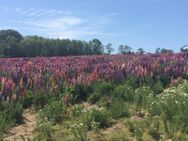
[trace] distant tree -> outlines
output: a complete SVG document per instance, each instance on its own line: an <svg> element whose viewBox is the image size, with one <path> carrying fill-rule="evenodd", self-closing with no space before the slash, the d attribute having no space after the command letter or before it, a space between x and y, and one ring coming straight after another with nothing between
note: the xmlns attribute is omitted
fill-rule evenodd
<svg viewBox="0 0 188 141"><path fill-rule="evenodd" d="M19 44L22 39L23 41L23 36L18 32L14 30L10 30L11 29L7 30L0 30L0 56L3 57L1 56L14 57L18 57L22 56L21 50Z"/></svg>
<svg viewBox="0 0 188 141"><path fill-rule="evenodd" d="M7 41L12 40L19 41L23 39L23 37L19 32L14 30L9 29L7 30L0 30L0 40L3 41Z"/></svg>
<svg viewBox="0 0 188 141"><path fill-rule="evenodd" d="M145 52L143 48L139 48L137 52L140 54L144 54Z"/></svg>
<svg viewBox="0 0 188 141"><path fill-rule="evenodd" d="M106 48L107 54L111 54L114 50L114 48L112 48L112 43L111 45L110 43L106 45Z"/></svg>
<svg viewBox="0 0 188 141"><path fill-rule="evenodd" d="M173 50L167 49L163 49L165 48L161 49L161 53L164 54L173 54L174 53Z"/></svg>
<svg viewBox="0 0 188 141"><path fill-rule="evenodd" d="M132 48L130 46L126 45L120 45L118 49L119 53L124 54L131 54L132 52L131 53Z"/></svg>
<svg viewBox="0 0 188 141"><path fill-rule="evenodd" d="M159 48L158 47L155 51L156 54L160 54L161 53L161 49Z"/></svg>
<svg viewBox="0 0 188 141"><path fill-rule="evenodd" d="M187 54L188 50L188 45L184 45L184 46L180 48L180 52L186 52Z"/></svg>
<svg viewBox="0 0 188 141"><path fill-rule="evenodd" d="M97 55L102 54L104 53L104 49L101 41L97 39L93 39L93 40L89 42L89 44L94 55L95 54L99 54Z"/></svg>
<svg viewBox="0 0 188 141"><path fill-rule="evenodd" d="M57 56L78 55L95 55L104 54L104 47L101 41L97 39L94 39L88 42L84 41L77 40L63 39L53 39L45 38L37 36L29 36L23 37L18 31L12 30L0 30L0 57L26 57L47 56ZM110 54L113 50L110 44L109 46L108 51Z"/></svg>

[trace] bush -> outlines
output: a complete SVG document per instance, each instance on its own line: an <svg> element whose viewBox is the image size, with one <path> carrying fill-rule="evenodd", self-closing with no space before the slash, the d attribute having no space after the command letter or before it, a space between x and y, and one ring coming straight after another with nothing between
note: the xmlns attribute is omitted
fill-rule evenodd
<svg viewBox="0 0 188 141"><path fill-rule="evenodd" d="M152 89L155 96L162 93L164 90L163 84L160 82L162 81L158 81L158 82L154 84L153 89Z"/></svg>
<svg viewBox="0 0 188 141"><path fill-rule="evenodd" d="M138 141L142 140L143 133L143 129L142 129L140 124L138 123L140 122L133 121L132 122L128 122L128 127L130 132L132 132L135 137L136 135L137 140L140 140Z"/></svg>
<svg viewBox="0 0 188 141"><path fill-rule="evenodd" d="M83 124L78 124L77 126L77 124L71 128L72 133L74 136L75 137L71 140L76 141L87 141L87 130L84 126Z"/></svg>
<svg viewBox="0 0 188 141"><path fill-rule="evenodd" d="M94 92L102 94L102 96L109 96L114 89L114 85L112 83L108 82L107 82L101 81L103 82L96 82L93 84L92 84L91 88L92 86L93 92Z"/></svg>
<svg viewBox="0 0 188 141"><path fill-rule="evenodd" d="M88 102L92 104L94 104L98 101L99 101L102 96L102 94L96 92L92 94L91 93L88 99Z"/></svg>
<svg viewBox="0 0 188 141"><path fill-rule="evenodd" d="M72 108L72 115L75 117L79 117L81 115L83 108L83 106L78 105L74 105Z"/></svg>
<svg viewBox="0 0 188 141"><path fill-rule="evenodd" d="M37 127L36 130L38 133L38 137L37 135L36 140L40 140L53 141L52 136L52 126L51 122L49 122L48 120L44 120L40 122L40 124L39 122Z"/></svg>
<svg viewBox="0 0 188 141"><path fill-rule="evenodd" d="M4 133L11 127L16 124L18 124L22 123L23 119L22 115L23 113L23 108L21 104L13 102L4 102L0 103L0 134Z"/></svg>
<svg viewBox="0 0 188 141"><path fill-rule="evenodd" d="M72 101L73 103L77 103L82 101L86 101L89 93L90 93L90 87L84 84L75 84L73 87L72 91L70 92L72 95Z"/></svg>
<svg viewBox="0 0 188 141"><path fill-rule="evenodd" d="M101 98L110 96L112 92L114 89L114 85L112 83L108 82L101 81L103 82L96 82L91 85L91 87L93 91L93 93L89 95L88 101L93 104L94 104L100 100Z"/></svg>
<svg viewBox="0 0 188 141"><path fill-rule="evenodd" d="M148 132L154 139L159 140L160 140L160 130L161 122L159 118L155 119L154 117L153 119L149 126L149 132Z"/></svg>
<svg viewBox="0 0 188 141"><path fill-rule="evenodd" d="M90 111L88 111L84 110L80 116L80 119L83 124L87 129L88 130L90 130L98 128L104 128L109 126L110 124L110 119L109 114L104 110L100 110L102 111L94 109Z"/></svg>
<svg viewBox="0 0 188 141"><path fill-rule="evenodd" d="M108 110L111 116L116 119L118 118L125 117L129 117L130 116L130 112L129 112L127 104L124 102L116 100L116 102L115 100L111 106L110 106Z"/></svg>
<svg viewBox="0 0 188 141"><path fill-rule="evenodd" d="M54 101L52 102L41 110L39 114L39 115L42 120L47 119L49 121L50 121L55 124L57 123L61 123L65 114L66 110L65 112L65 107L63 103L60 101Z"/></svg>
<svg viewBox="0 0 188 141"><path fill-rule="evenodd" d="M32 106L34 97L33 93L30 91L27 92L25 97L22 97L21 102L24 108L28 108Z"/></svg>
<svg viewBox="0 0 188 141"><path fill-rule="evenodd" d="M46 94L40 93L36 93L33 98L32 104L33 102L33 104L36 109L40 109L44 107L46 104L50 103L50 102L55 100L55 96L51 94L47 93Z"/></svg>
<svg viewBox="0 0 188 141"><path fill-rule="evenodd" d="M104 110L101 111L97 110L94 109L91 113L91 117L93 121L99 124L99 128L104 128L109 127L110 121L109 114Z"/></svg>
<svg viewBox="0 0 188 141"><path fill-rule="evenodd" d="M117 86L113 92L113 96L116 98L127 101L132 102L134 99L134 92L133 88L128 85L120 85L118 86Z"/></svg>
<svg viewBox="0 0 188 141"><path fill-rule="evenodd" d="M0 116L0 135L4 133L6 133L7 130L12 126L14 121L8 121L5 116L1 113Z"/></svg>
<svg viewBox="0 0 188 141"><path fill-rule="evenodd" d="M148 101L148 97L151 93L152 95L152 92L149 87L141 87L135 90L135 100L137 109L141 108L145 108L147 105Z"/></svg>
<svg viewBox="0 0 188 141"><path fill-rule="evenodd" d="M81 122L82 124L83 122L83 124L89 132L89 130L93 130L91 129L93 128L91 122L92 124L93 118L92 120L91 113L93 111L82 110L82 112L79 118Z"/></svg>
<svg viewBox="0 0 188 141"><path fill-rule="evenodd" d="M21 104L20 103L10 102L11 103L7 102L3 102L2 109L3 107L2 113L7 120L13 121L18 124L22 123L23 118L22 117L23 112L23 108Z"/></svg>

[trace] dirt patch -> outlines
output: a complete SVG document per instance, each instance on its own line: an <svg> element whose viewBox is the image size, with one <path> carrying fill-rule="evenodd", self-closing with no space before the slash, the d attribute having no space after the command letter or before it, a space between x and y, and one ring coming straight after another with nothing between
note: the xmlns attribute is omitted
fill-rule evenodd
<svg viewBox="0 0 188 141"><path fill-rule="evenodd" d="M28 110L25 110L23 114L24 122L24 123L18 126L13 128L9 131L9 135L3 140L8 141L21 141L23 140L22 137L27 140L28 138L31 139L32 139L33 135L33 131L36 127L37 123L36 116L37 116L35 112L31 109L26 109Z"/></svg>
<svg viewBox="0 0 188 141"><path fill-rule="evenodd" d="M107 134L105 135L110 134L114 132L115 132L124 128L124 125L122 123L118 123L114 125L113 126L108 128L103 131L102 130L102 134Z"/></svg>

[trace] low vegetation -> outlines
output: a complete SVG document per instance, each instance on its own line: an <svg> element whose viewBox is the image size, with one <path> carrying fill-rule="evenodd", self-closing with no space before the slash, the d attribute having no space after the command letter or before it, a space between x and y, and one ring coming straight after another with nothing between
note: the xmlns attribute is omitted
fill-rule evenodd
<svg viewBox="0 0 188 141"><path fill-rule="evenodd" d="M22 123L22 115L24 108L35 108L38 114L38 125L34 131L33 140L46 140L51 141L55 140L76 141L101 140L108 141L115 141L113 140L121 141L136 140L140 141L144 140L172 140L176 141L179 140L183 141L188 139L187 119L188 115L188 111L187 107L188 101L188 82L183 80L176 85L163 89L164 87L155 86L160 84L156 81L156 85L150 86L143 82L140 86L135 86L132 79L128 80L118 84L103 81L101 82L95 82L89 85L70 86L69 88L65 87L62 94L52 97L51 94L33 94L33 96L29 90L26 95L26 96L19 100L14 102L10 102L2 101L0 106L1 110L0 115L0 131L1 137L5 136L8 132L8 129L14 126ZM65 94L70 96L70 104L66 105L63 99ZM160 91L160 93L155 93Z"/></svg>

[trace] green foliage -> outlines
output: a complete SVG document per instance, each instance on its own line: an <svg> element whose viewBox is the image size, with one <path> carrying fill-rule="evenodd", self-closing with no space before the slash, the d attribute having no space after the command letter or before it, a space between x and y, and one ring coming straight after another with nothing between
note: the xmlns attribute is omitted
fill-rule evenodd
<svg viewBox="0 0 188 141"><path fill-rule="evenodd" d="M30 91L27 92L25 97L22 97L21 101L21 105L22 104L24 108L28 108L32 106L34 97L34 94Z"/></svg>
<svg viewBox="0 0 188 141"><path fill-rule="evenodd" d="M129 140L126 134L123 130L119 130L121 131L114 131L116 132L112 134L109 140L110 141L129 141Z"/></svg>
<svg viewBox="0 0 188 141"><path fill-rule="evenodd" d="M88 102L92 104L94 104L98 101L99 101L102 96L102 94L100 93L95 92L95 93L90 94L89 99L88 97Z"/></svg>
<svg viewBox="0 0 188 141"><path fill-rule="evenodd" d="M43 119L45 120L40 121L37 125L38 125L36 129L36 130L38 133L37 138L36 136L36 140L41 140L52 141L53 140L52 137L52 125L50 121Z"/></svg>
<svg viewBox="0 0 188 141"><path fill-rule="evenodd" d="M87 129L88 130L90 130L98 128L104 128L109 126L111 121L111 120L108 113L104 109L98 110L94 109L89 111L85 110L84 110L80 116L80 120Z"/></svg>
<svg viewBox="0 0 188 141"><path fill-rule="evenodd" d="M134 89L138 88L140 84L139 83L138 77L137 79L136 76L132 75L128 75L130 76L126 76L128 77L126 78L124 83L126 84L124 85L127 85L133 88Z"/></svg>
<svg viewBox="0 0 188 141"><path fill-rule="evenodd" d="M6 119L12 121L16 121L14 122L19 124L22 123L22 119L23 109L22 105L20 103L10 102L2 102L1 107L2 105L1 109L2 109L1 113L5 116Z"/></svg>
<svg viewBox="0 0 188 141"><path fill-rule="evenodd" d="M21 104L13 102L1 102L0 105L0 130L1 128L0 133L1 134L7 131L7 129L8 129L13 126L13 125L22 123L23 118L22 116L23 112L23 108Z"/></svg>
<svg viewBox="0 0 188 141"><path fill-rule="evenodd" d="M159 140L160 138L160 133L161 135L160 129L161 131L160 127L163 126L160 124L162 124L160 119L158 116L153 118L151 123L149 125L149 131L148 132L154 139Z"/></svg>
<svg viewBox="0 0 188 141"><path fill-rule="evenodd" d="M146 108L149 98L149 95L153 93L152 92L149 87L140 87L136 89L135 92L135 100L137 109L144 108Z"/></svg>
<svg viewBox="0 0 188 141"><path fill-rule="evenodd" d="M88 96L89 89L90 89L87 85L83 84L75 84L73 87L72 92L71 90L72 97L72 101L73 103L77 103L82 101L86 101Z"/></svg>
<svg viewBox="0 0 188 141"><path fill-rule="evenodd" d="M92 111L83 110L79 118L81 122L86 128L88 130L92 130L92 124L91 124L93 120L91 116L91 113Z"/></svg>
<svg viewBox="0 0 188 141"><path fill-rule="evenodd" d="M122 101L116 100L112 102L112 104L108 109L109 112L112 117L116 119L118 118L125 117L129 117L130 115L129 109L126 103Z"/></svg>
<svg viewBox="0 0 188 141"><path fill-rule="evenodd" d="M74 136L73 141L87 141L87 130L84 126L83 124L78 124L74 125L72 128L71 126L71 131Z"/></svg>
<svg viewBox="0 0 188 141"><path fill-rule="evenodd" d="M0 117L0 135L4 133L13 125L14 121L12 121L5 119L8 117L5 117L1 112Z"/></svg>
<svg viewBox="0 0 188 141"><path fill-rule="evenodd" d="M79 117L81 114L83 110L83 106L77 105L73 105L72 108L72 115L75 117Z"/></svg>
<svg viewBox="0 0 188 141"><path fill-rule="evenodd" d="M120 85L116 87L113 92L113 96L116 98L121 99L119 100L124 100L130 102L132 102L134 99L134 93L135 95L133 88L128 85Z"/></svg>
<svg viewBox="0 0 188 141"><path fill-rule="evenodd" d="M158 82L154 84L153 89L154 94L155 96L162 93L164 89L163 85L160 80L159 82L158 80Z"/></svg>
<svg viewBox="0 0 188 141"><path fill-rule="evenodd" d="M99 128L105 128L109 126L110 124L110 120L109 115L105 110L101 110L100 112L100 110L96 110L94 109L91 113L91 117L93 121L99 124Z"/></svg>
<svg viewBox="0 0 188 141"><path fill-rule="evenodd" d="M57 56L78 55L87 55L102 54L104 53L104 49L101 41L97 39L94 39L88 42L77 40L61 39L63 40L57 39L49 39L37 36L28 36L23 38L23 37L19 32L12 30L0 30L0 56L11 57L26 57L47 56Z"/></svg>
<svg viewBox="0 0 188 141"><path fill-rule="evenodd" d="M50 103L50 102L55 100L55 96L51 94L47 93L46 94L42 93L38 93L34 94L32 102L34 106L36 109L40 109L44 107L46 104Z"/></svg>
<svg viewBox="0 0 188 141"><path fill-rule="evenodd" d="M102 96L107 96L111 94L111 93L114 89L114 85L110 82L100 81L102 82L97 82L93 83L91 87L92 87L94 92L97 92L102 94Z"/></svg>
<svg viewBox="0 0 188 141"><path fill-rule="evenodd" d="M47 119L49 121L55 124L57 123L61 123L62 122L65 115L66 110L64 104L60 101L54 101L50 103L48 104L50 105L46 105L40 112L39 115L41 120Z"/></svg>
<svg viewBox="0 0 188 141"><path fill-rule="evenodd" d="M138 122L134 121L130 121L129 123L128 121L128 127L130 132L132 132L135 137L136 135L137 140L141 141L143 136L143 132L142 125Z"/></svg>
<svg viewBox="0 0 188 141"><path fill-rule="evenodd" d="M89 102L93 104L94 104L98 101L104 97L106 97L110 96L112 92L114 89L114 85L112 83L108 82L107 82L101 81L103 82L96 82L91 85L91 86L93 93L91 93L88 99Z"/></svg>

